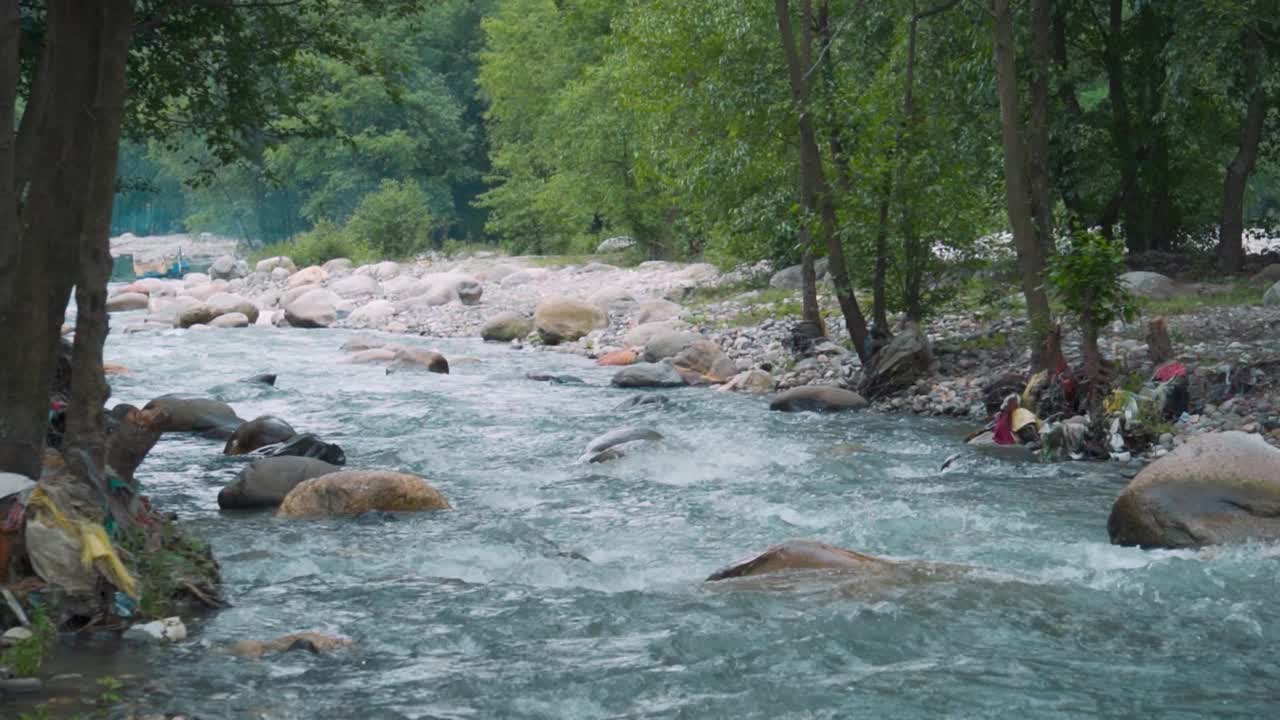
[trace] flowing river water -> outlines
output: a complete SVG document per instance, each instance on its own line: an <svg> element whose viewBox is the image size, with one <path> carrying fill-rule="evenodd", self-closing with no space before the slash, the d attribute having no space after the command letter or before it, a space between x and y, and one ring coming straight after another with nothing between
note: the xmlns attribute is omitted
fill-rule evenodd
<svg viewBox="0 0 1280 720"><path fill-rule="evenodd" d="M182 435L163 438L138 473L153 501L209 540L222 564L232 608L188 622L192 637L182 644L125 648L114 661L145 680L130 693L135 706L205 718L425 718L1266 717L1280 702L1280 657L1274 650L1280 607L1275 601L1275 561L1266 547L1249 546L1210 553L1144 551L1108 545L1105 526L1110 504L1126 482L1115 465L1018 463L968 452L945 473L938 470L969 428L945 421L865 413L822 416L768 412L766 399L690 388L667 392L672 404L622 412L614 407L637 392L610 388L610 372L582 358L458 340L404 339L447 354L453 374L386 374L381 366L341 364L344 332L255 329L110 336L107 357L133 370L113 380L114 400L140 404L167 391L210 394L231 403L244 419L271 413L344 446L350 468L398 468L425 476L450 499L454 510L388 519L285 521L266 514L221 514L215 496L245 462L220 455L221 443ZM701 582L714 570L787 538L811 538L877 555L969 565L975 569L929 582L859 584L816 579L770 588L716 589ZM312 629L353 638L353 648L324 656L295 652L252 661L224 653L228 643ZM590 439L627 425L654 427L667 439L609 464L575 464ZM570 373L587 385L551 385L524 378L528 372ZM268 370L279 374L276 388L237 383L236 379Z"/></svg>

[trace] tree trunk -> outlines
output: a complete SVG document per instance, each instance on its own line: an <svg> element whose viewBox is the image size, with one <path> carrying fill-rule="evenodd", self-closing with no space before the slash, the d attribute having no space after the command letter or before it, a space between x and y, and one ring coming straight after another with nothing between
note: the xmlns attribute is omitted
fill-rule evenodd
<svg viewBox="0 0 1280 720"><path fill-rule="evenodd" d="M1116 195L1104 210L1099 223L1110 232L1111 227L1120 219L1123 211L1126 220L1125 225L1126 245L1131 252L1141 252L1148 249L1145 233L1134 221L1137 207L1142 204L1137 198L1138 160L1134 142L1125 71L1123 36L1123 16L1124 0L1110 0L1109 27L1104 40L1104 63L1108 84L1112 141L1120 169L1120 182Z"/></svg>
<svg viewBox="0 0 1280 720"><path fill-rule="evenodd" d="M907 318L915 323L922 320L921 286L922 276L920 242L914 223L914 210L912 193L904 193L901 202L901 228L903 248L903 305ZM909 164L914 156L916 121L915 123L914 81L919 20L915 2L912 2L910 22L909 20L907 55L905 64L902 113L897 142L899 155L898 170L900 177L909 173ZM895 185L902 187L904 183L900 181Z"/></svg>
<svg viewBox="0 0 1280 720"><path fill-rule="evenodd" d="M1103 363L1098 340L1100 329L1090 316L1081 317L1082 349L1083 372L1088 385L1087 408L1090 413L1094 413L1101 404L1105 384L1102 371Z"/></svg>
<svg viewBox="0 0 1280 720"><path fill-rule="evenodd" d="M1166 319L1162 317L1156 317L1149 322L1148 326L1147 341L1149 353L1149 359L1156 368L1173 359L1175 355L1168 332Z"/></svg>
<svg viewBox="0 0 1280 720"><path fill-rule="evenodd" d="M802 321L821 324L820 311L817 299L816 286L816 273L810 235L806 229L802 229L800 233L800 240L802 248L801 274L802 278Z"/></svg>
<svg viewBox="0 0 1280 720"><path fill-rule="evenodd" d="M873 316L876 327L879 331L887 333L889 328L887 319L886 296L886 289L888 262L888 229L893 189L893 177L891 171L885 170L881 186L877 229L875 243L875 259L873 285Z"/></svg>
<svg viewBox="0 0 1280 720"><path fill-rule="evenodd" d="M799 115L800 169L801 196L805 207L820 218L823 236L828 253L829 270L850 337L861 360L866 363L866 323L852 290L847 271L842 242L838 236L834 205L822 166L813 123L808 107L809 91L805 77L807 68L802 59L811 56L810 48L797 49L790 16L789 0L775 0L775 7L793 99ZM802 21L805 28L805 39L809 39L808 28L812 27L812 8L809 0L802 0Z"/></svg>
<svg viewBox="0 0 1280 720"><path fill-rule="evenodd" d="M1245 47L1247 55L1246 90L1249 94L1246 116L1242 125L1240 143L1236 153L1226 168L1217 254L1219 269L1226 273L1237 273L1243 271L1244 261L1243 235L1244 225L1245 196L1249 178L1255 167L1268 109L1267 94L1263 84L1266 51L1256 27L1247 32Z"/></svg>
<svg viewBox="0 0 1280 720"><path fill-rule="evenodd" d="M103 373L103 348L108 331L108 315L105 304L112 263L109 246L110 227L126 89L126 69L132 24L131 0L100 0L93 9L96 15L95 64L97 70L92 94L86 95L79 131L89 163L79 238L80 255L76 280L77 325L72 360L72 395L67 414L66 454L69 465L83 481L98 482L104 494L109 490L102 471L106 466L104 406L110 392Z"/></svg>
<svg viewBox="0 0 1280 720"><path fill-rule="evenodd" d="M79 206L85 195L86 164L83 149L75 145L83 95L92 76L87 49L92 43L92 24L80 3L63 0L51 0L48 5L48 27L41 67L37 71L36 86L60 88L59 94L47 93L44 101L26 109L37 114L29 123L25 113L16 143L13 181L19 192L26 191L18 233L4 239L5 251L0 258L0 336L23 342L23 352L6 353L0 369L0 470L36 477L40 475L43 444L48 423L49 395L60 338L60 330L78 264ZM30 169L29 186L22 176L24 165Z"/></svg>
<svg viewBox="0 0 1280 720"><path fill-rule="evenodd" d="M1044 260L1033 222L1030 196L1025 177L1025 153L1020 130L1020 112L1012 14L1008 0L993 0L993 41L1001 119L1007 210L1016 250L1023 293L1026 301L1030 330L1030 343L1034 366L1031 371L1037 371L1045 334L1051 330L1052 318L1045 286Z"/></svg>
<svg viewBox="0 0 1280 720"><path fill-rule="evenodd" d="M1053 65L1051 51L1053 46L1052 27L1052 0L1031 0L1032 31L1032 69L1030 89L1030 110L1028 118L1028 181L1036 232L1042 256L1047 258L1056 254L1050 168L1049 119L1050 76Z"/></svg>

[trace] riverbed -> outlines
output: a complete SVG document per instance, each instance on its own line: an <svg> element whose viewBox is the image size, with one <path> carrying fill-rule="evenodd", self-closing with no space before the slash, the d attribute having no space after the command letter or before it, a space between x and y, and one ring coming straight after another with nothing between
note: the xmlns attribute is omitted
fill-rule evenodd
<svg viewBox="0 0 1280 720"><path fill-rule="evenodd" d="M967 449L945 473L939 469L970 427L950 421L872 413L829 415L772 413L766 399L689 387L665 392L670 404L623 411L614 408L637 392L608 387L612 372L580 357L456 339L396 338L446 353L452 374L386 373L383 367L340 363L347 331L253 328L231 331L172 331L110 336L106 358L132 370L112 380L115 401L142 404L168 391L207 394L227 401L246 419L269 413L345 447L349 468L396 468L425 476L449 498L454 510L413 516L308 522L217 510L216 495L246 461L220 456L221 443L182 435L164 437L138 472L147 494L211 543L224 571L231 608L187 623L192 637L181 644L124 650L139 678L127 693L133 707L205 718L427 718L1262 717L1280 700L1280 662L1267 643L1280 627L1271 550L1255 545L1215 552L1147 552L1108 544L1105 518L1125 479L1115 465L1075 463L1045 465L994 458ZM816 578L769 590L708 588L703 578L724 565L788 538L809 538L891 558L960 564L972 569L928 583L866 585ZM322 656L296 652L253 661L228 655L226 645L306 630L349 636L353 648ZM610 464L577 464L589 440L622 426L652 427L666 438ZM526 379L526 373L572 374L586 382L558 386ZM279 374L275 388L236 382L261 371Z"/></svg>

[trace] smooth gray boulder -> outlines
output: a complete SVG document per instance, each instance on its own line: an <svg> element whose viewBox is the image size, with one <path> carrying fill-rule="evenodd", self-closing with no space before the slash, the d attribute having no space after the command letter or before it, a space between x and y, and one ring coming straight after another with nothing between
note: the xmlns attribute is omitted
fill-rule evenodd
<svg viewBox="0 0 1280 720"><path fill-rule="evenodd" d="M514 339L526 337L533 329L533 320L519 313L512 311L504 311L488 320L481 329L481 338L487 341L502 342L509 342Z"/></svg>
<svg viewBox="0 0 1280 720"><path fill-rule="evenodd" d="M251 463L240 472L236 480L223 488L218 495L219 507L225 509L273 508L280 505L289 492L304 481L340 471L340 467L309 457L280 456L261 459Z"/></svg>
<svg viewBox="0 0 1280 720"><path fill-rule="evenodd" d="M1157 548L1187 548L1252 541L1271 542L1280 539L1280 450L1269 445L1259 435L1234 431L1192 436L1186 443L1147 466L1125 488L1114 503L1106 526L1113 544Z"/></svg>
<svg viewBox="0 0 1280 720"><path fill-rule="evenodd" d="M686 385L685 381L672 365L665 363L638 363L623 368L614 375L611 382L614 386L628 388L657 387L674 387Z"/></svg>
<svg viewBox="0 0 1280 720"><path fill-rule="evenodd" d="M854 392L837 387L812 385L793 388L777 395L770 403L770 410L788 412L802 412L806 411L823 412L835 412L865 409L868 405L866 399Z"/></svg>

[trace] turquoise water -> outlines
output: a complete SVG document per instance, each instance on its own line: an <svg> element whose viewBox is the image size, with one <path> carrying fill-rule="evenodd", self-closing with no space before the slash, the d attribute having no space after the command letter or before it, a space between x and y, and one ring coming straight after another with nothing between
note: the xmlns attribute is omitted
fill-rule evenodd
<svg viewBox="0 0 1280 720"><path fill-rule="evenodd" d="M392 467L424 475L452 501L454 511L393 519L304 522L218 512L215 497L244 461L220 456L221 443L176 435L162 440L138 474L159 507L175 512L210 540L222 563L233 608L189 623L193 638L181 645L146 649L144 708L214 718L583 718L1268 717L1280 699L1280 658L1268 644L1277 634L1274 562L1267 547L1243 547L1216 553L1150 552L1109 546L1104 525L1111 503L1125 482L1114 465L1024 465L968 453L946 474L937 470L969 428L954 423L867 413L833 416L770 414L765 400L698 389L674 390L669 406L619 413L614 407L635 392L608 388L609 371L576 357L453 340L408 340L446 353L454 374L384 374L382 367L339 364L345 332L255 329L110 337L107 357L134 370L115 382L115 400L140 403L165 392L211 393L229 402L247 419L268 412L343 445L351 467ZM802 581L782 590L710 590L700 581L719 567L781 540L800 537L896 558L965 564L976 569L937 582L899 586ZM343 634L355 640L352 650L319 657L298 653L251 661L220 652L229 643L305 630ZM612 464L574 463L592 438L623 425L652 426L668 438ZM549 385L524 379L527 371L578 374L587 386ZM236 384L235 379L267 370L280 374L275 389Z"/></svg>

